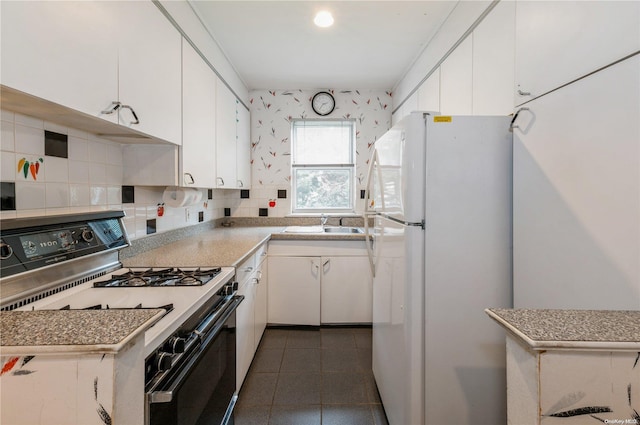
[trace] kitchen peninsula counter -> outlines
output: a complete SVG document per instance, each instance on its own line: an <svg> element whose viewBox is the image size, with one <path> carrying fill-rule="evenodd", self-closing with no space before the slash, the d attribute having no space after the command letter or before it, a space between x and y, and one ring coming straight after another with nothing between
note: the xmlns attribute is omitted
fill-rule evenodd
<svg viewBox="0 0 640 425"><path fill-rule="evenodd" d="M640 391L640 311L496 309L486 309L486 313L507 330L506 344L507 406L508 423L521 425L536 424L559 425L593 423L639 424L640 399L637 395Z"/></svg>
<svg viewBox="0 0 640 425"><path fill-rule="evenodd" d="M0 344L2 355L31 355L47 353L73 353L77 354L88 353L116 353L138 336L142 334L166 313L164 309L104 309L102 310L48 310L0 312Z"/></svg>

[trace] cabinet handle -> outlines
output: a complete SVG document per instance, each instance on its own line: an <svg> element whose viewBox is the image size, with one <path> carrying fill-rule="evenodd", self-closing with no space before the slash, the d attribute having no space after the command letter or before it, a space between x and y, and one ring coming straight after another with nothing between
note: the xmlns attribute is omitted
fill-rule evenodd
<svg viewBox="0 0 640 425"><path fill-rule="evenodd" d="M185 184L194 184L195 182L193 177L191 173L184 173L184 177L183 180Z"/></svg>
<svg viewBox="0 0 640 425"><path fill-rule="evenodd" d="M122 108L125 108L130 110L134 118L134 121L131 121L130 124L133 125L139 124L140 122L137 115L131 106L127 105L121 105Z"/></svg>
<svg viewBox="0 0 640 425"><path fill-rule="evenodd" d="M253 269L254 268L250 266L246 268L242 271L248 273L252 271Z"/></svg>
<svg viewBox="0 0 640 425"><path fill-rule="evenodd" d="M122 106L121 102L117 101L112 101L111 105L106 109L102 111L101 110L101 114L111 114L118 110Z"/></svg>
<svg viewBox="0 0 640 425"><path fill-rule="evenodd" d="M323 273L326 272L326 266L329 265L330 261L330 259L328 259L322 263Z"/></svg>
<svg viewBox="0 0 640 425"><path fill-rule="evenodd" d="M224 182L223 178L219 177L216 178L220 181L220 186L224 186Z"/></svg>
<svg viewBox="0 0 640 425"><path fill-rule="evenodd" d="M239 188L240 187L244 187L243 182L241 180L237 180Z"/></svg>
<svg viewBox="0 0 640 425"><path fill-rule="evenodd" d="M519 126L515 125L514 124L518 116L521 111L527 111L530 109L527 107L521 107L523 108L519 108L514 115L512 120L511 121L509 128L511 131L516 128L519 128Z"/></svg>
<svg viewBox="0 0 640 425"><path fill-rule="evenodd" d="M529 92L525 92L519 89L518 88L517 93L518 95L523 96L531 96L531 93Z"/></svg>

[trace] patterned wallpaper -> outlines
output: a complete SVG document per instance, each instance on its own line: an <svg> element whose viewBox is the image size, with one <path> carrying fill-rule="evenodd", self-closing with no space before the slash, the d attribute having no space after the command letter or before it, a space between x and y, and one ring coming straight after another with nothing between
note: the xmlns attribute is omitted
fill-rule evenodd
<svg viewBox="0 0 640 425"><path fill-rule="evenodd" d="M275 197L276 189L290 189L291 171L290 151L291 147L291 120L300 118L307 119L327 118L332 119L356 119L356 165L357 189L364 189L371 149L376 140L391 127L391 116L392 102L391 93L383 90L255 90L250 92L252 164L252 191L266 198ZM311 108L311 99L317 91L330 91L336 99L336 107L330 115L323 117L316 115ZM285 203L281 208L269 215L282 216L288 214L289 204Z"/></svg>

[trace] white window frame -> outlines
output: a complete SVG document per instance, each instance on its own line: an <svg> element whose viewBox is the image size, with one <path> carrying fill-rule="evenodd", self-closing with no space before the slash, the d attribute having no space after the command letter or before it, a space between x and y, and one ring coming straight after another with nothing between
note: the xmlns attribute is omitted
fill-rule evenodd
<svg viewBox="0 0 640 425"><path fill-rule="evenodd" d="M342 213L355 213L356 185L356 123L355 119L293 119L291 126L291 185L292 201L291 206L293 214ZM351 126L350 137L350 162L346 163L314 164L305 164L296 162L296 155L295 127L299 122L308 123L314 123L318 125L322 123L347 123ZM312 169L325 170L348 169L349 173L349 206L346 208L333 208L329 207L317 208L296 208L297 202L297 192L296 169Z"/></svg>

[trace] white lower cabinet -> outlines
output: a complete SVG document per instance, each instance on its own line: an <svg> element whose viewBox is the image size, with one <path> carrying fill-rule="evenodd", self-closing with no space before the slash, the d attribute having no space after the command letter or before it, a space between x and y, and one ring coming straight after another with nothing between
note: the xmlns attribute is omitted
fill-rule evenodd
<svg viewBox="0 0 640 425"><path fill-rule="evenodd" d="M322 265L320 311L321 323L326 324L367 323L372 323L372 284L369 269L369 259L365 256L357 256L353 257L322 257Z"/></svg>
<svg viewBox="0 0 640 425"><path fill-rule="evenodd" d="M310 325L320 326L320 271L321 257L292 257L284 256L282 257L268 257L269 280L271 284L268 289L268 322L274 324Z"/></svg>
<svg viewBox="0 0 640 425"><path fill-rule="evenodd" d="M253 255L236 269L236 277L239 283L238 294L245 297L236 312L236 390L239 392L251 364L266 325L267 280L262 268L266 266L265 257L266 245L259 248L258 253Z"/></svg>
<svg viewBox="0 0 640 425"><path fill-rule="evenodd" d="M269 248L268 269L269 280L268 293L268 323L284 325L304 325L372 323L372 280L364 241L272 241Z"/></svg>

